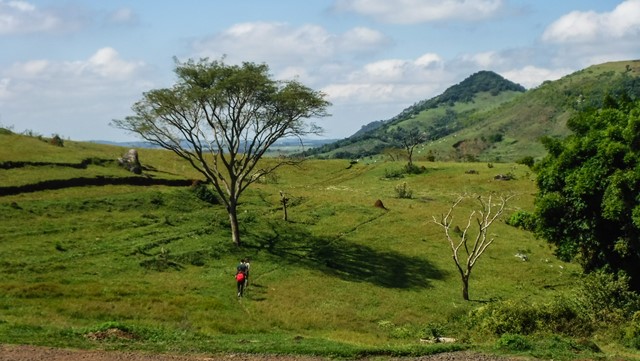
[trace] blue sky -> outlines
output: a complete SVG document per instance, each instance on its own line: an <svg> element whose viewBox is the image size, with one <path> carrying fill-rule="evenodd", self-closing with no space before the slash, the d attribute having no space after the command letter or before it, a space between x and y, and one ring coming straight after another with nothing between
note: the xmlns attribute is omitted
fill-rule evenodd
<svg viewBox="0 0 640 361"><path fill-rule="evenodd" d="M479 70L491 70L530 89L547 80L554 80L591 65L609 61L640 59L640 0L310 0L235 0L135 0L0 0L0 126L11 128L15 132L29 131L46 136L57 134L66 139L128 141L137 138L109 125L111 120L131 115L131 105L142 97L142 92L173 85L174 59L225 58L228 64L248 61L268 64L275 79L297 79L312 88L324 92L333 105L329 110L333 116L316 121L325 129L325 138L345 138L370 122L390 118L415 102L433 97Z"/></svg>

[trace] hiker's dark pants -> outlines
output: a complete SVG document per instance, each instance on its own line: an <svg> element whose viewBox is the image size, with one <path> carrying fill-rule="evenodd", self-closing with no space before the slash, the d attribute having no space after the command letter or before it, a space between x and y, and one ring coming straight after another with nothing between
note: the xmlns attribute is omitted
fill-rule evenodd
<svg viewBox="0 0 640 361"><path fill-rule="evenodd" d="M244 282L246 281L242 280L244 281L238 281L237 284L237 291L239 296L241 296L243 295L244 287Z"/></svg>

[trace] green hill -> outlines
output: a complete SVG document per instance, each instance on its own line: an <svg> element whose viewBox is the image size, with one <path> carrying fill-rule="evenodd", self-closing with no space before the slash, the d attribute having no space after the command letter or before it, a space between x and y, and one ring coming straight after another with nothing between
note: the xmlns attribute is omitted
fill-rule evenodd
<svg viewBox="0 0 640 361"><path fill-rule="evenodd" d="M472 325L468 315L509 303L547 311L547 303L572 291L580 278L579 267L555 260L550 247L527 232L504 224L515 211L532 209L535 184L528 167L502 163L491 167L467 163L424 162L427 172L399 179L388 177L405 162L367 161L353 165L343 160L310 160L299 167L283 169L248 190L240 208L244 248L232 247L225 209L203 195L201 188L162 181L199 179L190 166L165 150L139 149L144 174L132 175L113 163L127 148L68 141L60 148L43 139L0 133L0 166L0 274L0 343L173 352L217 353L222 352L290 353L352 358L369 355L421 355L457 349L491 350L501 338L485 320ZM464 193L483 195L515 194L504 216L491 229L495 242L478 262L470 281L471 302L462 301L459 276L451 258L451 250L441 228L431 221L447 211L455 197ZM253 271L246 298L236 298L233 274L239 258L250 257ZM59 188L7 193L10 187L76 179L127 179L98 186L70 181ZM590 355L588 351L558 335L553 346L566 345L568 354ZM419 340L435 335L456 338L456 343L430 345ZM462 228L475 203L470 202L457 209L456 218ZM283 222L279 191L289 196L289 222ZM403 185L412 191L411 198L398 198L397 187ZM498 174L511 174L512 181L496 180ZM155 179L155 183L138 183L130 178ZM561 359L565 351L557 350L552 355ZM373 206L380 199L387 210ZM74 166L92 158L84 167Z"/></svg>
<svg viewBox="0 0 640 361"><path fill-rule="evenodd" d="M389 120L370 123L352 136L334 143L310 150L307 154L322 158L359 158L381 154L387 149L400 147L385 137L385 133L396 127L411 128L416 127L427 133L429 140L418 149L418 158L456 161L463 160L501 162L512 162L527 156L538 158L546 154L539 140L543 136L563 137L569 134L564 122L578 109L599 106L607 94L618 96L625 92L632 97L640 98L640 61L624 61L601 64L581 70L556 81L548 81L536 88L528 91L492 72L485 71L474 74L462 82L451 87L442 94L431 99L420 101Z"/></svg>

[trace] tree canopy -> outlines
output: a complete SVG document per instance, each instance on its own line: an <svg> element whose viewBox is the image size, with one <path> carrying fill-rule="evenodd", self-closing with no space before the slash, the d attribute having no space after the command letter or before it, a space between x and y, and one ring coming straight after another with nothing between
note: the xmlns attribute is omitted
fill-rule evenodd
<svg viewBox="0 0 640 361"><path fill-rule="evenodd" d="M327 116L326 109L329 105L321 92L315 91L296 81L277 81L270 78L268 65L245 62L241 65L228 65L221 61L211 61L204 59L199 61L189 60L184 63L176 62L177 83L172 87L145 92L143 98L132 106L135 115L112 121L115 126L137 134L147 141L172 151L186 160L211 183L224 202L229 213L233 240L236 245L240 245L237 215L238 200L243 191L262 176L289 162L283 159L262 165L257 169L258 162L269 148L279 139L286 137L298 137L319 132L320 128L303 120L309 118Z"/></svg>
<svg viewBox="0 0 640 361"><path fill-rule="evenodd" d="M633 289L640 290L640 274L637 267L640 261L640 102L633 103L628 97L616 99L607 97L602 108L583 111L572 118L567 125L574 133L563 140L545 139L544 144L549 154L536 166L538 173L537 181L539 190L536 200L537 233L555 246L557 255L564 260L577 260L585 271L605 270L612 273L625 272L631 279Z"/></svg>

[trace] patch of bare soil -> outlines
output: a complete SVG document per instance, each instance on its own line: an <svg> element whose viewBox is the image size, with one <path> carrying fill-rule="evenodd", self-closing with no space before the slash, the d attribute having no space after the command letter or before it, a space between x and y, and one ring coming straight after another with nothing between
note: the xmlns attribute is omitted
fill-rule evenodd
<svg viewBox="0 0 640 361"><path fill-rule="evenodd" d="M20 345L0 345L0 361L123 361L325 361L329 359L316 357L259 355L239 354L215 355L177 355L155 354L136 352L61 349L57 348ZM414 358L393 358L388 361L510 361L514 359L500 357L469 352L452 352Z"/></svg>

